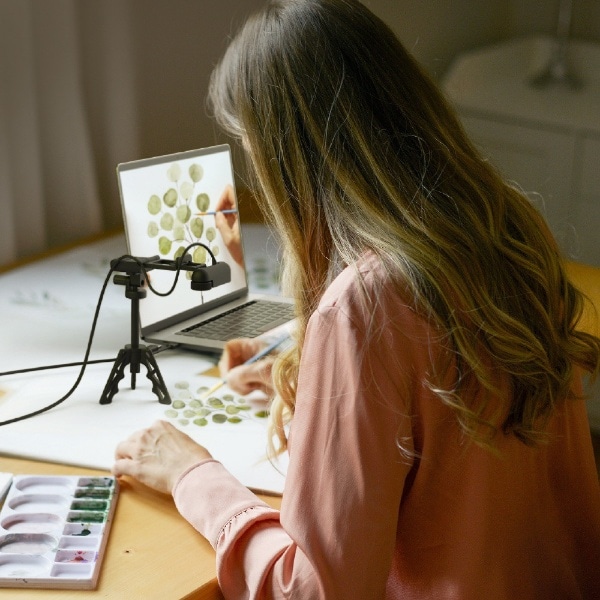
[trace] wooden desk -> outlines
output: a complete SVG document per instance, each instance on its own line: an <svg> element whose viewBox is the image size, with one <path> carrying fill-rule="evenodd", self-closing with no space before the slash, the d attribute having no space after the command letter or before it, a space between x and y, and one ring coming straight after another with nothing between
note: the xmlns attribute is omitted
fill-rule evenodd
<svg viewBox="0 0 600 600"><path fill-rule="evenodd" d="M223 598L216 581L215 554L209 543L188 524L178 513L171 497L155 493L136 482L125 480L122 484L113 524L111 529L97 589L92 591L15 589L0 589L0 598L59 600L74 598L108 598L122 600L214 600ZM0 470L20 474L107 474L100 471L33 461L0 457ZM260 496L272 506L279 509L281 498Z"/></svg>
<svg viewBox="0 0 600 600"><path fill-rule="evenodd" d="M585 294L586 300L583 317L580 325L580 329L587 331L596 335L600 335L600 268L575 262L568 262L566 265L567 273L572 283Z"/></svg>

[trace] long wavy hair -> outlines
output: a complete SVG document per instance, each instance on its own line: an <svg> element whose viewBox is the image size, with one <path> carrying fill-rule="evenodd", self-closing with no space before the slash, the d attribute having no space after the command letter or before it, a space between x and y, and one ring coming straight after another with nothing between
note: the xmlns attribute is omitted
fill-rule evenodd
<svg viewBox="0 0 600 600"><path fill-rule="evenodd" d="M439 365L428 385L453 411L462 429L477 442L492 447L491 439L498 428L531 445L541 439L544 421L558 403L569 397L575 367L597 374L600 352L600 340L575 328L582 312L583 297L568 281L558 249L540 214L521 191L508 184L474 147L442 94L385 24L356 0L273 0L243 25L212 74L209 101L218 123L245 146L258 200L267 218L282 238L285 292L295 298L298 321L296 345L281 356L273 371L277 394L271 409L272 431L280 449L286 448L285 424L293 416L299 365L306 325L325 289L344 265L352 265L367 249L379 256L393 280L410 288L415 308L441 331L458 375L451 389L439 385L451 364ZM510 405L502 407L501 425L488 418L497 391L498 373L503 374L511 392Z"/></svg>

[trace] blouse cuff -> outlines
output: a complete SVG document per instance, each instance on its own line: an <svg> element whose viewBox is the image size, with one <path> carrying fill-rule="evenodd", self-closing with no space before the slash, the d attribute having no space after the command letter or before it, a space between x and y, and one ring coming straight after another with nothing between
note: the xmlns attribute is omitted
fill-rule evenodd
<svg viewBox="0 0 600 600"><path fill-rule="evenodd" d="M240 482L219 462L214 459L206 459L191 467L181 475L173 489L173 495L177 509L184 518L216 548L221 535L231 528L233 521L243 515L241 521L270 518L278 519L279 513L261 500Z"/></svg>

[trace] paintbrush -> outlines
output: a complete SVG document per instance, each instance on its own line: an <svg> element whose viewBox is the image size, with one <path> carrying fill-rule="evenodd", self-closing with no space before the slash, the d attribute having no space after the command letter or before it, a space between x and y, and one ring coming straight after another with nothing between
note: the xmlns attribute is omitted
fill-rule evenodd
<svg viewBox="0 0 600 600"><path fill-rule="evenodd" d="M236 209L224 209L226 210L212 211L208 211L195 213L196 216L208 216L215 215L219 213L226 214L235 214L239 211Z"/></svg>

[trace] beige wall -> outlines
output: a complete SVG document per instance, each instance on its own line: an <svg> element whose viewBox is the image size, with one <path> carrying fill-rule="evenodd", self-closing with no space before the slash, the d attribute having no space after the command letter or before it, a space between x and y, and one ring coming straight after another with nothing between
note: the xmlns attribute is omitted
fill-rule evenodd
<svg viewBox="0 0 600 600"><path fill-rule="evenodd" d="M125 12L131 33L130 43L133 49L133 91L136 116L140 128L137 156L128 155L126 150L119 158L119 162L209 145L226 140L206 113L204 102L210 71L225 47L228 36L247 14L262 4L262 0L102 0L118 3L121 13ZM554 32L559 0L413 0L363 0L374 12L390 25L405 45L423 64L434 77L440 79L457 53L517 35ZM600 3L596 0L574 0L573 26L578 35L600 41ZM120 225L120 213L113 165L103 169L99 177L107 180L102 190L110 197L106 220L108 227ZM82 22L86 23L85 14L92 12L97 0L81 0Z"/></svg>
<svg viewBox="0 0 600 600"><path fill-rule="evenodd" d="M506 0L364 0L364 3L393 29L404 44L427 68L431 74L438 78L442 76L452 59L458 52L500 40L507 36L510 13Z"/></svg>
<svg viewBox="0 0 600 600"><path fill-rule="evenodd" d="M136 64L136 85L141 133L141 147L144 155L168 153L213 144L218 135L211 120L207 117L204 103L210 72L225 48L228 35L247 14L262 4L262 0L125 0L130 6L132 35Z"/></svg>
<svg viewBox="0 0 600 600"><path fill-rule="evenodd" d="M129 5L136 76L135 86L139 121L141 128L141 154L147 156L210 144L222 138L206 114L203 104L210 70L225 47L227 37L244 16L262 4L262 0L123 0ZM453 0L366 0L366 4L393 28L403 42L436 78L441 76L456 53L466 49L496 41L506 36L510 15L505 0Z"/></svg>
<svg viewBox="0 0 600 600"><path fill-rule="evenodd" d="M203 104L209 74L212 66L225 47L227 37L244 16L262 4L262 0L120 0L129 4L136 65L136 90L141 130L141 147L144 155L169 152L193 147L220 139L220 135L206 116ZM457 53L516 35L554 32L559 0L425 0L363 0L373 11L391 26L403 42L435 77L439 79ZM573 31L582 38L600 40L600 3L596 0L574 0Z"/></svg>
<svg viewBox="0 0 600 600"><path fill-rule="evenodd" d="M132 41L135 51L137 100L142 134L141 145L143 154L170 152L213 142L219 135L205 113L203 103L210 70L225 47L227 37L237 23L241 22L244 16L262 4L261 0L122 0L128 3L131 13ZM554 32L559 0L429 0L365 0L365 4L390 25L404 43L436 78L441 77L456 54L461 51L495 42L508 37L534 32ZM578 34L600 40L600 3L596 0L574 0L573 25Z"/></svg>
<svg viewBox="0 0 600 600"><path fill-rule="evenodd" d="M509 30L516 35L533 32L542 33L554 33L556 29L556 23L559 7L559 0L510 0ZM585 40L600 41L600 2L596 0L572 0L571 29L571 36Z"/></svg>
<svg viewBox="0 0 600 600"><path fill-rule="evenodd" d="M392 27L403 42L428 69L437 78L441 77L454 56L460 52L512 37L535 33L555 34L560 0L363 0L369 7ZM573 37L600 42L600 0L572 0L571 32Z"/></svg>

